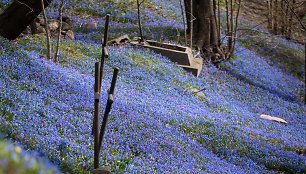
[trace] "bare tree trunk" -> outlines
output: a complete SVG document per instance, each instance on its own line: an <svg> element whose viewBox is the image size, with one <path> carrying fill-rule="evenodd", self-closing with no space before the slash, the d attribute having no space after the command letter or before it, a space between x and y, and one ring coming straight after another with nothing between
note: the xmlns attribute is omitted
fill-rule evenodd
<svg viewBox="0 0 306 174"><path fill-rule="evenodd" d="M217 11L217 5L216 0L213 0L213 8L211 13L213 14L214 19L215 20L211 21L213 25L212 31L213 30L217 33L215 34L216 36L215 40L218 40L216 41L216 45L215 47L219 46L220 44L220 39L219 39L221 36L221 34L219 26L217 25L217 21L219 25L220 24L219 20L221 19L217 19L217 14L216 14L219 9ZM214 34L213 32L212 34ZM214 40L213 41L214 43Z"/></svg>
<svg viewBox="0 0 306 174"><path fill-rule="evenodd" d="M16 39L29 24L40 14L42 10L41 5L41 0L30 0L32 1L26 0L18 0L14 1L13 1L11 5L6 8L0 15L0 35L10 40L12 40ZM52 0L44 0L44 6L46 7L50 4Z"/></svg>
<svg viewBox="0 0 306 174"><path fill-rule="evenodd" d="M140 0L137 0L137 6L138 20L139 30L140 38L140 42L143 42L144 40L142 26L141 21L140 8L141 4L145 1L143 0L140 2L138 1Z"/></svg>
<svg viewBox="0 0 306 174"><path fill-rule="evenodd" d="M194 5L193 0L191 0L190 3L190 8L191 12L190 10L191 15L190 28L190 47L192 50L193 44L193 38L194 30L193 25L194 27L193 23L194 24L193 20L194 22Z"/></svg>
<svg viewBox="0 0 306 174"><path fill-rule="evenodd" d="M271 26L271 30L269 31L273 31L274 21L275 23L274 19L274 15L273 4L273 0L270 0L269 7L270 5L270 12Z"/></svg>
<svg viewBox="0 0 306 174"><path fill-rule="evenodd" d="M210 16L209 14L210 20L210 46L215 50L217 48L218 44L218 36L217 36L218 34L216 21L216 17L215 13L216 11L215 4L211 4L210 2L210 12L209 10Z"/></svg>
<svg viewBox="0 0 306 174"><path fill-rule="evenodd" d="M237 33L238 25L238 21L240 12L241 4L241 0L237 0L239 1L238 4L239 2L235 21L236 22L235 24L234 35L233 46L231 52L232 55L234 53L237 37Z"/></svg>
<svg viewBox="0 0 306 174"><path fill-rule="evenodd" d="M64 4L64 0L61 0L61 3L59 9L59 25L57 39L56 53L55 56L55 62L59 62L59 55L60 43L61 37L62 21L62 15Z"/></svg>
<svg viewBox="0 0 306 174"><path fill-rule="evenodd" d="M190 34L190 30L191 26L190 27L191 21L191 5L190 7L191 3L191 0L184 0L185 9L185 13L187 26L187 34Z"/></svg>
<svg viewBox="0 0 306 174"><path fill-rule="evenodd" d="M274 7L273 11L274 15L274 20L273 18L274 22L273 29L273 34L276 34L277 36L278 32L278 21L279 23L278 19L279 11L278 4L278 0L274 0Z"/></svg>
<svg viewBox="0 0 306 174"><path fill-rule="evenodd" d="M187 47L187 34L186 25L184 11L183 7L182 0L180 0L180 4L182 16L183 23L184 27L184 32L185 44Z"/></svg>
<svg viewBox="0 0 306 174"><path fill-rule="evenodd" d="M283 37L285 34L285 21L287 17L285 11L284 0L281 0L280 8L281 12L280 11L281 16L280 21L280 30L281 28L280 33Z"/></svg>
<svg viewBox="0 0 306 174"><path fill-rule="evenodd" d="M41 0L41 6L44 19L46 33L47 49L48 53L47 51L47 57L48 59L52 59L52 55L51 55L52 53L50 41L50 34L47 17L45 12L44 1L45 0Z"/></svg>
<svg viewBox="0 0 306 174"><path fill-rule="evenodd" d="M272 28L272 20L271 15L272 17L271 11L272 9L270 7L270 2L271 4L270 0L265 1L267 2L267 13L268 27L267 25L268 30L270 30L271 32Z"/></svg>
<svg viewBox="0 0 306 174"><path fill-rule="evenodd" d="M234 19L234 13L233 2L234 1L230 0L230 24L229 22L230 28L228 38L228 50L229 54L231 52L230 50L232 49L233 37L233 30L234 22L233 17Z"/></svg>
<svg viewBox="0 0 306 174"><path fill-rule="evenodd" d="M289 10L289 15L287 29L286 35L286 39L290 40L291 39L292 29L293 16L293 12ZM295 2L295 0L293 0L291 4L289 0L288 3L288 9L290 9L293 5Z"/></svg>
<svg viewBox="0 0 306 174"><path fill-rule="evenodd" d="M218 8L218 46L221 46L221 19L220 4L220 0L218 0L218 6L217 4Z"/></svg>

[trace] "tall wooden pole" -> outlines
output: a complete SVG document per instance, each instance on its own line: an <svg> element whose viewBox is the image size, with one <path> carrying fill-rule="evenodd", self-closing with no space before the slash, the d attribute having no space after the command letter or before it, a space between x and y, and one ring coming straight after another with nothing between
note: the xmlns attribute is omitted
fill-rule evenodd
<svg viewBox="0 0 306 174"><path fill-rule="evenodd" d="M100 85L99 92L101 92L101 89L103 76L105 60L105 58L109 57L108 56L108 51L106 46L107 46L108 37L109 23L110 20L110 16L111 15L107 14L105 23L104 34L103 38L105 38L102 41L102 53L101 57L100 74Z"/></svg>
<svg viewBox="0 0 306 174"><path fill-rule="evenodd" d="M118 73L119 73L119 69L115 68L114 71L112 80L110 89L109 90L107 103L104 114L103 120L100 131L99 138L99 147L100 149L103 141L103 140L105 132L108 119L109 114L111 109L112 104L114 101L114 91L117 79Z"/></svg>
<svg viewBox="0 0 306 174"><path fill-rule="evenodd" d="M100 64L101 63L97 62L95 64L95 76L94 95L94 113L93 126L94 144L94 169L99 168L99 154L100 150L99 145L99 109L100 91L100 78L101 80L100 73Z"/></svg>

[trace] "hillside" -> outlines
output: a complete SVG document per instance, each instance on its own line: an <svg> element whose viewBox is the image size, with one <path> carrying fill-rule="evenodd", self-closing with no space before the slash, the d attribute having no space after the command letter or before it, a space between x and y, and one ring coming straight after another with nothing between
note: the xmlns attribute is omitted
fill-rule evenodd
<svg viewBox="0 0 306 174"><path fill-rule="evenodd" d="M120 71L115 94L115 100L110 116L100 158L101 164L109 166L113 173L279 173L306 173L306 155L296 153L306 149L306 126L304 97L305 93L305 53L302 46L271 35L263 34L255 38L250 36L255 33L250 33L240 39L233 59L223 63L218 67L206 63L198 79L164 57L149 50L128 44L120 47L114 46L109 47L110 58L106 60L105 75L102 86L103 93L101 107L105 106L113 67L118 67ZM137 35L136 13L133 1L104 1L68 0L65 14L72 17L75 27L76 40L63 40L60 63L56 64L42 57L47 52L43 35L24 35L12 43L0 37L0 123L0 129L5 138L21 144L28 149L36 151L48 159L64 173L89 173L93 166L93 138L91 134L93 104L94 64L99 59L101 50L101 34L103 30L104 17L108 13L112 13L112 21L110 27L110 37L114 38L126 33L132 37ZM154 0L147 3L143 22L146 37L176 44L182 42L177 37L177 31L183 34L179 3L174 0L164 1ZM260 114L266 114L286 119L288 125L261 119ZM89 21L97 22L98 29L86 30L81 26ZM49 16L56 18L56 3L49 11ZM241 18L242 26L251 27L252 23ZM0 0L0 7L6 5L8 1ZM201 89L202 95L192 92L197 89ZM255 39L262 38L268 41L263 43ZM274 43L278 43L276 48L270 46Z"/></svg>

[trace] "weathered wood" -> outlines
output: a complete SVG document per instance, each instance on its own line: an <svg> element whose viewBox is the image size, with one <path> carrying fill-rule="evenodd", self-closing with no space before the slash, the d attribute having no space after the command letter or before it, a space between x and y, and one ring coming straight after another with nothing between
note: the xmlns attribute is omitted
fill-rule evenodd
<svg viewBox="0 0 306 174"><path fill-rule="evenodd" d="M260 118L269 120L281 123L286 124L288 124L288 122L283 119L276 117L264 114L262 114L261 113Z"/></svg>
<svg viewBox="0 0 306 174"><path fill-rule="evenodd" d="M107 103L106 106L104 113L103 121L101 126L99 138L99 148L101 148L101 147L105 132L108 119L109 114L111 110L112 104L114 101L114 92L117 79L118 73L119 73L119 69L115 68L114 67L114 71L112 79L111 86L109 90Z"/></svg>
<svg viewBox="0 0 306 174"><path fill-rule="evenodd" d="M42 12L41 1L42 0L14 0L12 4L7 7L0 15L0 35L10 40L13 40L17 38L27 26L29 26L32 21ZM44 6L46 7L50 4L52 0L44 0Z"/></svg>
<svg viewBox="0 0 306 174"><path fill-rule="evenodd" d="M92 132L94 136L94 167L96 170L99 166L99 154L100 150L99 143L99 109L100 91L100 64L101 63L97 62L95 64L95 76L94 95L94 112L93 125Z"/></svg>
<svg viewBox="0 0 306 174"><path fill-rule="evenodd" d="M104 70L105 58L109 57L108 56L108 50L106 49L108 38L109 23L110 19L110 15L108 14L107 13L105 24L104 33L104 37L102 41L102 51L101 60L100 75L101 79L100 77L100 92L101 90L102 82Z"/></svg>

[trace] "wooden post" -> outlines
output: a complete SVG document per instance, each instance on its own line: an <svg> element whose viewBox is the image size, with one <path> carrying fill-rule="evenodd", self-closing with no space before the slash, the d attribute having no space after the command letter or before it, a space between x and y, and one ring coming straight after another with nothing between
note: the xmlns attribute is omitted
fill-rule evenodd
<svg viewBox="0 0 306 174"><path fill-rule="evenodd" d="M99 151L100 153L99 144L99 109L100 91L100 64L101 63L97 62L95 64L95 76L94 95L94 112L93 127L92 132L94 136L94 169L99 168Z"/></svg>
<svg viewBox="0 0 306 174"><path fill-rule="evenodd" d="M100 131L99 144L99 148L101 148L102 143L104 136L107 122L109 113L110 113L111 108L112 104L114 101L114 91L118 74L119 70L120 69L115 68L114 71L112 80L110 89L109 90L107 103L104 114L103 120Z"/></svg>
<svg viewBox="0 0 306 174"><path fill-rule="evenodd" d="M0 35L10 40L12 40L16 39L37 16L42 12L41 1L42 0L30 0L32 1L26 0L17 0L12 2L12 4L7 7L0 15ZM52 0L44 0L44 7L46 7L50 4Z"/></svg>
<svg viewBox="0 0 306 174"><path fill-rule="evenodd" d="M108 56L107 46L108 34L109 24L110 16L111 15L107 14L105 24L104 35L104 39L102 41L102 53L101 57L100 74L100 85L99 92L101 92L101 89L103 76L105 60L105 58L109 57Z"/></svg>

